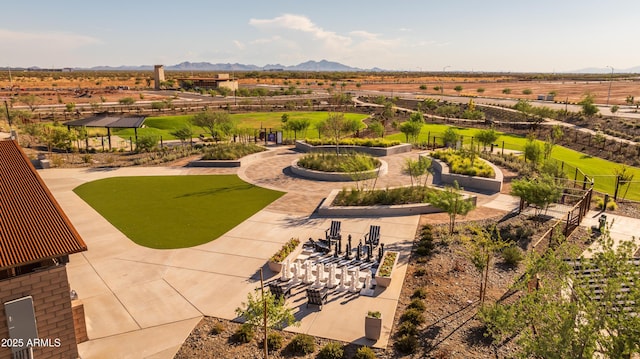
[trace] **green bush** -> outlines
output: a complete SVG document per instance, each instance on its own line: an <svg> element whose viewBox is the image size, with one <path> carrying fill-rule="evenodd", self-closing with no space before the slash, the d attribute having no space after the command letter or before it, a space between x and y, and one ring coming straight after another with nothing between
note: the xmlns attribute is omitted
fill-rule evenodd
<svg viewBox="0 0 640 359"><path fill-rule="evenodd" d="M501 341L508 337L513 333L518 332L522 325L522 322L516 317L516 313L513 306L498 304L482 306L478 312L478 318L485 326L485 336L491 338L496 343Z"/></svg>
<svg viewBox="0 0 640 359"><path fill-rule="evenodd" d="M375 359L377 358L374 351L371 348L365 346L358 348L358 349L353 357L353 359Z"/></svg>
<svg viewBox="0 0 640 359"><path fill-rule="evenodd" d="M225 331L225 327L222 323L218 322L212 326L212 327L209 333L212 335L217 335Z"/></svg>
<svg viewBox="0 0 640 359"><path fill-rule="evenodd" d="M334 342L330 342L321 349L318 354L318 359L341 359L344 355L344 351L343 347L340 343Z"/></svg>
<svg viewBox="0 0 640 359"><path fill-rule="evenodd" d="M413 323L406 321L408 322L403 322L398 326L397 330L397 334L400 336L409 335L413 335L417 334L417 327Z"/></svg>
<svg viewBox="0 0 640 359"><path fill-rule="evenodd" d="M423 203L428 198L428 194L435 190L428 187L418 186L402 187L397 188L371 191L365 191L353 189L345 190L340 191L334 200L333 205L340 206L359 206L382 205L393 205L415 203Z"/></svg>
<svg viewBox="0 0 640 359"><path fill-rule="evenodd" d="M255 332L253 326L245 323L233 334L233 340L236 342L242 343L246 343L250 342L253 338L255 334Z"/></svg>
<svg viewBox="0 0 640 359"><path fill-rule="evenodd" d="M309 354L315 351L315 341L313 337L309 335L303 334L297 334L291 341L288 345L292 352L296 354L304 355Z"/></svg>
<svg viewBox="0 0 640 359"><path fill-rule="evenodd" d="M400 320L404 322L407 321L412 323L418 326L423 323L424 323L425 319L421 311L417 309L408 309L401 315Z"/></svg>
<svg viewBox="0 0 640 359"><path fill-rule="evenodd" d="M612 200L607 203L606 209L610 211L614 211L617 210L618 207L616 202Z"/></svg>
<svg viewBox="0 0 640 359"><path fill-rule="evenodd" d="M269 333L267 336L267 344L268 348L270 351L274 351L279 349L282 348L283 343L283 339L282 335L276 332L272 332L274 333Z"/></svg>
<svg viewBox="0 0 640 359"><path fill-rule="evenodd" d="M524 259L522 252L519 247L515 246L510 246L503 249L501 253L504 261L508 266L515 267Z"/></svg>
<svg viewBox="0 0 640 359"><path fill-rule="evenodd" d="M418 341L415 335L403 335L394 344L397 350L403 353L408 354L414 353L418 347Z"/></svg>
<svg viewBox="0 0 640 359"><path fill-rule="evenodd" d="M475 176L490 178L495 177L495 173L489 165L478 158L475 158L472 163L471 158L463 156L460 151L455 151L451 149L435 151L431 153L431 157L444 161L450 168L451 173Z"/></svg>
<svg viewBox="0 0 640 359"><path fill-rule="evenodd" d="M282 262L290 253L294 251L297 246L299 245L300 241L298 238L293 238L283 245L283 247L270 258L270 261L275 262Z"/></svg>
<svg viewBox="0 0 640 359"><path fill-rule="evenodd" d="M421 299L414 299L408 306L409 309L414 309L420 312L424 312L426 309L426 307L424 303Z"/></svg>
<svg viewBox="0 0 640 359"><path fill-rule="evenodd" d="M412 299L425 299L427 296L427 292L425 288L421 287L419 288L417 288L411 296Z"/></svg>
<svg viewBox="0 0 640 359"><path fill-rule="evenodd" d="M416 249L416 254L420 256L429 256L435 247L434 243L430 241L420 241Z"/></svg>
<svg viewBox="0 0 640 359"><path fill-rule="evenodd" d="M424 276L427 272L426 268L421 267L417 269L416 269L414 273L415 276Z"/></svg>
<svg viewBox="0 0 640 359"><path fill-rule="evenodd" d="M298 165L303 168L326 172L356 172L373 170L380 166L380 161L369 155L355 153L338 155L334 153L329 153L322 152L318 153L312 153L305 155L298 160Z"/></svg>

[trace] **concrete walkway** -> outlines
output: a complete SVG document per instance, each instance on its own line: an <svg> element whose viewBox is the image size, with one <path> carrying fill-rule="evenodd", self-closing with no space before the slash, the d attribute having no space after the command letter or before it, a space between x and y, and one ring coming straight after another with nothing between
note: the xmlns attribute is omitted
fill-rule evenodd
<svg viewBox="0 0 640 359"><path fill-rule="evenodd" d="M203 315L232 319L236 318L235 310L258 285L258 270L264 266L267 280L275 277L265 266L267 259L291 237L308 238L322 236L332 219L311 216L321 199L331 190L348 184L312 181L288 176L285 168L298 154L285 150L277 156L239 169L220 169L147 167L108 169L52 169L40 171L42 177L88 245L89 251L71 256L68 272L71 287L77 291L85 307L89 341L78 345L82 358L172 358ZM159 250L142 247L132 242L71 191L80 184L103 178L120 176L196 175L235 172L248 182L290 192L214 241L189 249ZM305 307L306 299L301 291L287 302L293 306L301 325L289 329L323 337L384 347L387 343L406 269L408 257L419 219L418 215L405 217L341 218L343 235L351 234L356 241L363 237L371 224L381 225L382 241L388 249L402 252L391 285L383 291L378 289L375 297L360 297L337 292L329 295L329 302L321 311ZM363 337L364 318L368 310L377 310L383 313L383 336L377 343L369 342ZM408 184L409 178L399 173L405 157L418 155L414 153L387 159L393 164L394 173L380 180L379 186Z"/></svg>
<svg viewBox="0 0 640 359"><path fill-rule="evenodd" d="M286 167L301 154L281 148L275 156L257 161L239 169L218 169L155 167L135 167L112 169L48 169L39 172L87 244L89 251L71 256L68 268L69 282L85 305L89 341L79 345L80 355L84 358L172 358L203 315L235 320L235 310L259 284L258 270L263 267L267 281L276 278L265 266L267 259L292 237L303 239L322 237L332 218L321 218L312 214L320 202L333 188L351 187L351 183L318 182L292 176ZM260 186L288 192L284 196L214 241L187 249L159 250L139 246L131 241L71 191L84 183L107 177L223 174L236 173L244 180ZM341 218L343 235L351 234L356 243L368 230L370 224L381 225L382 241L387 249L400 251L401 255L390 288L377 289L374 297L364 297L341 292L331 292L328 303L320 312L314 307L306 308L306 299L300 287L287 303L293 307L300 326L288 330L334 339L382 347L387 345L406 269L412 243L420 215L402 217ZM410 178L400 172L406 158L418 158L418 152L385 157L389 165L389 174L378 179L377 188L409 184ZM374 343L364 339L364 318L368 310L381 311L383 318L382 338ZM478 205L509 212L517 208L518 200L507 194L478 195ZM640 228L640 220L617 218L614 230L621 228L620 237L626 236L631 230Z"/></svg>

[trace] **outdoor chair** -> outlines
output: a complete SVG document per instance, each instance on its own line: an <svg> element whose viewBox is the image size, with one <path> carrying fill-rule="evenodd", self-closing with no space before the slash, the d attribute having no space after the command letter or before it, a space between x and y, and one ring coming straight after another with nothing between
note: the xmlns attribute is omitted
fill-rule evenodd
<svg viewBox="0 0 640 359"><path fill-rule="evenodd" d="M328 294L328 289L315 289L310 288L306 289L307 301L306 307L308 308L309 304L315 305L319 306L319 309L322 310L322 306L326 303Z"/></svg>
<svg viewBox="0 0 640 359"><path fill-rule="evenodd" d="M341 239L341 222L339 221L332 220L331 223L331 227L326 230L325 231L325 236L326 240L337 240Z"/></svg>
<svg viewBox="0 0 640 359"><path fill-rule="evenodd" d="M378 225L372 225L371 224L369 233L365 234L365 243L371 245L373 249L374 248L377 247L380 241L380 226Z"/></svg>
<svg viewBox="0 0 640 359"><path fill-rule="evenodd" d="M291 295L291 293L293 286L292 284L280 284L276 282L273 282L269 283L269 289L271 292L276 298L276 299L280 300L280 298L286 299L286 297Z"/></svg>

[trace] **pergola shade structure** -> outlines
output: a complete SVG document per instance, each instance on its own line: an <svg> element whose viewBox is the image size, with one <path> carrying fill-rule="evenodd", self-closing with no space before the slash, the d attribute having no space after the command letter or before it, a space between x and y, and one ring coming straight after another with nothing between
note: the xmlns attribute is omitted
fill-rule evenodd
<svg viewBox="0 0 640 359"><path fill-rule="evenodd" d="M137 142L137 129L142 126L147 116L129 116L123 117L119 116L97 115L88 118L70 121L64 124L70 129L72 127L89 127L106 128L108 137L109 147L111 151L111 135L110 128L134 128L135 136Z"/></svg>

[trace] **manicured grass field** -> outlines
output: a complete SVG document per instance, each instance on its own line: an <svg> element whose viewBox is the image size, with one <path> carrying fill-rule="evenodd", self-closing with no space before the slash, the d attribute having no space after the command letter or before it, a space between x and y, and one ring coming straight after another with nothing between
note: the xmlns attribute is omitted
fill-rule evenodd
<svg viewBox="0 0 640 359"><path fill-rule="evenodd" d="M620 164L595 157L592 157L583 153L560 146L554 146L551 157L557 161L565 163L564 170L569 179L574 179L576 167L589 176L594 177L594 188L598 191L608 193L613 195L615 188L614 168L620 167ZM501 146L504 140L505 145L505 149L517 150L522 151L528 139L521 136L500 133L500 136L496 142ZM421 142L427 142L427 138L429 134L433 142L433 136L439 137L437 142L441 144L443 132L450 126L437 124L425 124L422 129L418 141ZM471 136L475 136L479 129L455 127L458 134L464 136L466 145L470 142ZM635 185L627 192L625 198L635 200L640 200L640 192ZM405 135L401 133L386 136L387 139L405 141ZM640 168L634 167L629 167L629 169L634 175L634 180L640 179ZM579 174L578 180L582 180ZM620 193L624 194L624 188Z"/></svg>
<svg viewBox="0 0 640 359"><path fill-rule="evenodd" d="M136 243L146 247L163 249L191 247L214 240L284 194L280 192L261 188L242 181L235 175L190 176L114 177L86 183L73 190L77 194L124 234Z"/></svg>
<svg viewBox="0 0 640 359"><path fill-rule="evenodd" d="M318 132L313 125L327 118L330 113L317 111L315 112L258 112L252 113L232 114L231 117L238 121L238 127L256 129L265 128L274 130L281 130L282 124L281 119L283 114L287 113L290 120L297 119L309 119L310 125L305 134L297 134L297 138L318 138ZM145 127L137 130L139 135L151 135L162 136L163 140L171 140L176 138L170 133L189 124L193 115L181 115L176 116L148 117L144 123ZM134 136L134 129L117 129L112 133L126 139ZM345 118L363 120L367 115L351 113L346 113ZM208 135L202 128L196 126L192 126L196 137L201 134ZM293 133L289 134L287 132L284 136L293 137Z"/></svg>

